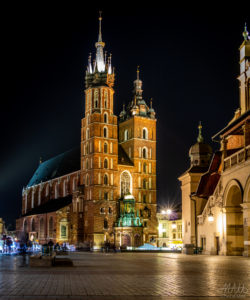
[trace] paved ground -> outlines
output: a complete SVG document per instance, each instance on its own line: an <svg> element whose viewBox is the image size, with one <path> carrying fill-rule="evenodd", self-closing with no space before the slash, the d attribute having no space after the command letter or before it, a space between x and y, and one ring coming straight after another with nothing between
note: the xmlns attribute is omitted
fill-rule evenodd
<svg viewBox="0 0 250 300"><path fill-rule="evenodd" d="M176 299L220 299L224 298L237 299L250 299L250 259L242 257L194 256L187 256L182 254L126 253L109 254L99 253L74 253L70 255L74 263L74 267L30 268L28 264L28 257L24 263L22 257L14 256L0 256L0 299L59 299L118 300L123 300Z"/></svg>

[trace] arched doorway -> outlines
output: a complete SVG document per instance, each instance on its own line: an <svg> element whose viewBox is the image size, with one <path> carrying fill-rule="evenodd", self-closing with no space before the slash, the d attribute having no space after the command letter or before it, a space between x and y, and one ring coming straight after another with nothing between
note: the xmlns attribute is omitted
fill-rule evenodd
<svg viewBox="0 0 250 300"><path fill-rule="evenodd" d="M134 246L137 247L141 246L142 242L141 244L141 236L139 234L135 234L134 239Z"/></svg>
<svg viewBox="0 0 250 300"><path fill-rule="evenodd" d="M225 203L226 221L226 255L242 255L244 248L243 222L243 216L242 209L241 205L243 201L242 196L242 191L241 187L237 181L233 180L228 184L224 196Z"/></svg>
<svg viewBox="0 0 250 300"><path fill-rule="evenodd" d="M131 239L129 234L125 234L123 238L123 245L126 246L131 246Z"/></svg>

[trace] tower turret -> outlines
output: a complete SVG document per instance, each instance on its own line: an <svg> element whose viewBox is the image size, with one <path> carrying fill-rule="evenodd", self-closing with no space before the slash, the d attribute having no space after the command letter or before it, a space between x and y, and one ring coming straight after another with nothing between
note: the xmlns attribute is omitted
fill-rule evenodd
<svg viewBox="0 0 250 300"><path fill-rule="evenodd" d="M204 167L208 166L210 162L212 154L212 150L211 146L205 143L204 144L204 139L202 135L202 128L201 121L198 126L198 131L199 131L197 139L197 143L190 147L189 154L191 162L191 166L195 166Z"/></svg>

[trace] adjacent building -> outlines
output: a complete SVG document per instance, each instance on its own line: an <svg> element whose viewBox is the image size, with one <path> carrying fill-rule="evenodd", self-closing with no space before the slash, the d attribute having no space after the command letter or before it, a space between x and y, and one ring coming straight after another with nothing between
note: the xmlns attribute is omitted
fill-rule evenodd
<svg viewBox="0 0 250 300"><path fill-rule="evenodd" d="M157 213L158 223L158 233L157 246L159 247L166 248L174 250L175 249L180 249L183 247L182 236L182 222L181 215L177 213L177 217L172 218L167 214L164 212L160 212L162 213Z"/></svg>
<svg viewBox="0 0 250 300"><path fill-rule="evenodd" d="M240 74L238 78L240 91L240 104L232 120L212 138L215 142L220 143L220 149L213 154L211 146L204 142L201 131L201 125L199 125L199 133L196 144L191 147L190 152L190 168L178 178L181 182L182 196L182 209L183 241L186 253L192 253L195 247L201 247L203 252L207 254L230 255L239 255L250 256L250 41L246 26L243 34L244 40L240 48Z"/></svg>
<svg viewBox="0 0 250 300"><path fill-rule="evenodd" d="M115 75L111 60L111 54L108 58L104 50L105 44L102 40L101 23L102 19L100 16L98 41L95 45L96 49L96 55L94 60L89 57L85 80L85 112L81 124L81 139L80 148L73 149L41 163L28 184L23 190L22 197L22 215L17 221L17 229L20 234L45 244L50 238L56 242L68 242L74 244L87 243L93 248L99 248L106 240L119 246L138 246L146 242L156 243L157 231L156 204L156 120L152 102L148 105L142 96L142 82L137 69L137 77L134 83L133 96L126 106L124 105L119 117L114 114L114 87Z"/></svg>

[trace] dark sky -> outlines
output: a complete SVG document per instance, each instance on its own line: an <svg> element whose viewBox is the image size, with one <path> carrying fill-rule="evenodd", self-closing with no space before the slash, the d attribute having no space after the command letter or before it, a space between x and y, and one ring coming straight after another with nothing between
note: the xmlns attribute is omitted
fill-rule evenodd
<svg viewBox="0 0 250 300"><path fill-rule="evenodd" d="M147 102L153 96L153 104L157 114L158 203L180 202L180 190L177 177L189 167L188 153L190 146L196 142L198 121L202 121L204 139L212 145L211 136L225 126L232 116L239 103L237 77L239 73L239 58L238 49L243 40L242 33L245 20L249 23L249 6L233 7L220 9L214 6L206 7L204 3L202 7L183 7L179 4L166 9L155 2L154 6L136 5L132 4L122 8L115 6L45 6L40 3L36 6L24 6L23 1L21 6L2 8L1 60L2 88L0 126L1 124L0 171L0 214L9 224L20 214L22 187L26 185L38 165L40 155L45 160L80 144L80 122L84 112L84 76L89 52L95 52L94 44L97 40L98 28L98 9L103 9L103 39L106 44L106 50L112 53L116 76L114 107L118 115L124 103L130 101L137 65L141 66L141 77L143 81L144 97ZM213 145L215 150L219 145Z"/></svg>

